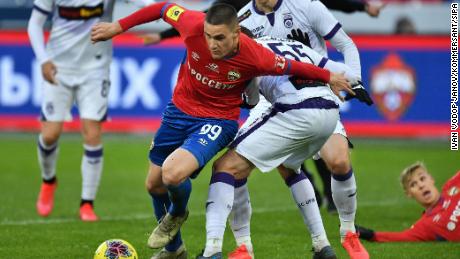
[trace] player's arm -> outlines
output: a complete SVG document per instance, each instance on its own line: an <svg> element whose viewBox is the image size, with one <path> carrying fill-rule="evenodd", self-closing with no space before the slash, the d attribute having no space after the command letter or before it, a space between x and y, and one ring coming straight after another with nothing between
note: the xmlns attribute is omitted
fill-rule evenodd
<svg viewBox="0 0 460 259"><path fill-rule="evenodd" d="M261 81L257 78L255 78L249 82L245 89L245 90L242 95L242 105L240 105L241 108L250 109L254 108L257 104L258 103L260 98L259 89L259 81Z"/></svg>
<svg viewBox="0 0 460 259"><path fill-rule="evenodd" d="M333 92L341 99L344 100L340 95L340 91L345 91L351 94L355 94L351 88L350 84L342 74L331 73L331 72L311 64L304 63L288 59L276 54L260 45L256 44L254 53L258 55L254 57L254 61L256 61L256 65L259 69L259 75L293 75L305 79L314 80L329 84Z"/></svg>
<svg viewBox="0 0 460 259"><path fill-rule="evenodd" d="M199 12L189 12L196 15L187 18L185 22L183 16L187 16L188 12L183 8L177 5L164 2L152 4L141 9L126 17L121 19L117 22L111 23L99 23L92 27L91 38L93 42L108 40L121 33L135 26L157 20L161 18L166 22L170 24L182 34L188 33L189 29L194 28L193 25L198 24L194 21L204 18L204 14Z"/></svg>
<svg viewBox="0 0 460 259"><path fill-rule="evenodd" d="M432 241L436 241L437 239L436 235L433 232L430 224L424 224L419 220L409 229L399 232L377 232L367 228L360 226L356 226L356 230L360 233L360 239L365 239L369 241L382 242L409 242Z"/></svg>
<svg viewBox="0 0 460 259"><path fill-rule="evenodd" d="M442 192L444 193L448 191L451 187L455 186L460 187L460 171L458 172L446 182L442 188Z"/></svg>
<svg viewBox="0 0 460 259"><path fill-rule="evenodd" d="M31 45L36 57L37 61L41 65L43 77L44 79L52 84L57 84L55 76L57 69L48 56L46 52L44 36L44 32L43 28L49 14L51 13L52 3L51 1L39 1L42 5L40 6L35 4L28 23L28 34Z"/></svg>
<svg viewBox="0 0 460 259"><path fill-rule="evenodd" d="M346 63L357 75L361 76L361 68L360 64L359 53L355 45L351 39L343 30L341 25L326 7L319 1L312 1L309 5L306 11L307 13L307 17L315 31L321 35L324 39L329 41L337 50L343 54Z"/></svg>
<svg viewBox="0 0 460 259"><path fill-rule="evenodd" d="M353 98L356 98L370 106L374 103L372 99L364 88L364 84L351 68L346 65L342 63L333 61L323 57L323 58L319 66L329 70L329 71L337 73L344 73L345 76L351 84L352 88L356 95L352 95L348 94L345 96L345 100L349 100ZM324 66L321 65L324 64Z"/></svg>

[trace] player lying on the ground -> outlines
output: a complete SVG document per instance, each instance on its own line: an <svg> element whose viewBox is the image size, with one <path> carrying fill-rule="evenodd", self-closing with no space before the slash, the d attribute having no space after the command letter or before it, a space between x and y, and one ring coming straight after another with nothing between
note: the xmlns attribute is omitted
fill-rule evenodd
<svg viewBox="0 0 460 259"><path fill-rule="evenodd" d="M173 240L188 215L187 205L191 192L191 176L196 175L207 162L233 139L236 133L242 94L249 80L260 75L295 75L305 79L316 80L325 83L329 82L332 91L338 95L342 89L354 94L349 84L342 75L333 73L309 64L286 59L264 48L248 37L240 34L236 12L233 7L224 4L212 6L207 14L186 9L178 5L163 2L151 5L115 23L99 23L93 27L91 38L94 42L107 40L137 25L162 18L180 32L186 46L187 54L181 67L171 103L166 107L161 126L156 135L150 153L150 163L148 183L155 187L156 193L154 200L159 210L157 216L165 215L149 238L148 245L153 248L162 248Z"/></svg>
<svg viewBox="0 0 460 259"><path fill-rule="evenodd" d="M215 162L207 202L207 239L205 251L199 258L221 258L222 245L226 219L232 209L238 211L234 202L235 182L246 178L254 167L258 167L262 172L268 172L275 168L279 169L295 200L311 235L315 254L313 258L336 258L327 238L316 201L314 192L309 181L299 170L303 161L318 151L332 133L338 118L337 102L332 93L326 85L317 82L302 80L295 77L264 76L256 79L257 84L261 93L272 105L264 113L256 115L252 113L245 124L239 131L229 151ZM328 60L301 43L296 41L276 39L265 37L256 40L261 44L268 48L276 45L280 53L292 56L298 60L315 64L323 63L330 71L342 72L346 71L350 81L357 80L357 76L345 65Z"/></svg>
<svg viewBox="0 0 460 259"><path fill-rule="evenodd" d="M416 222L410 228L400 232L381 232L358 226L357 227L360 234L360 238L377 242L409 242L432 241L449 241L460 242L460 171L458 172L443 185L441 194L436 187L434 178L428 171L424 164L420 162L417 162L403 170L400 181L407 196L413 199L422 206L425 210L421 218Z"/></svg>

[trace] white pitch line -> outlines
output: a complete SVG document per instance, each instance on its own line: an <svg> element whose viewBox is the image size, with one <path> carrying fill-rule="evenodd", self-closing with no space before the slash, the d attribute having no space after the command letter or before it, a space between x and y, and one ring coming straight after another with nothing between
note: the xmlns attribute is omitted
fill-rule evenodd
<svg viewBox="0 0 460 259"><path fill-rule="evenodd" d="M1 221L0 224L2 226L22 226L42 224L54 224L69 223L82 222L76 217L68 217L66 218L50 218L46 219L40 218L35 219L17 220L12 220L6 219ZM121 221L138 220L142 220L153 219L153 213L151 214L137 214L121 216L112 216L102 217L99 221ZM374 202L369 201L365 202L358 202L358 207L381 206L391 206L409 204L409 201L385 200L384 201ZM281 207L261 208L254 208L252 213L282 212L283 211L295 211L296 209L294 205L290 205ZM205 216L205 210L201 210L199 211L194 211L190 213L190 216Z"/></svg>

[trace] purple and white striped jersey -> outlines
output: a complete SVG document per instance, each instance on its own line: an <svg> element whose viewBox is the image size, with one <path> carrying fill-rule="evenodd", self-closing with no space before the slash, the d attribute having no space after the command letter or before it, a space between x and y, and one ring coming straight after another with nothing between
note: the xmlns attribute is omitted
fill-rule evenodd
<svg viewBox="0 0 460 259"><path fill-rule="evenodd" d="M341 25L326 7L318 0L278 0L271 13L266 13L258 9L256 5L256 1L252 0L238 12L239 20L240 25L245 27L251 30L255 37L268 36L285 39L292 35L292 31L299 29L308 36L303 43L314 50L322 56L327 57L326 40L330 41L335 48L344 55L345 62L357 75L361 76L361 69L359 55L357 48L351 39L343 30Z"/></svg>

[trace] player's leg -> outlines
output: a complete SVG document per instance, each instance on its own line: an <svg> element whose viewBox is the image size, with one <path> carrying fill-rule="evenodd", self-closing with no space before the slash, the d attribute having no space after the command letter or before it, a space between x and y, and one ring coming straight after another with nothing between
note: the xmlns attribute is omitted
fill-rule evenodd
<svg viewBox="0 0 460 259"><path fill-rule="evenodd" d="M321 209L322 203L322 198L321 194L317 188L315 184L314 178L313 174L309 171L304 162L304 163L301 164L301 168L300 169L303 174L307 177L311 184L314 190L316 199L319 208L320 207Z"/></svg>
<svg viewBox="0 0 460 259"><path fill-rule="evenodd" d="M235 180L235 185L234 200L232 209L231 213L229 217L229 223L233 233L236 242L237 248L231 253L228 256L229 259L233 259L248 258L248 256L254 257L253 247L251 239L250 230L250 221L252 213L252 210L247 182L247 178Z"/></svg>
<svg viewBox="0 0 460 259"><path fill-rule="evenodd" d="M165 218L153 232L149 239L149 244L152 248L164 246L175 234L186 219L188 215L187 205L191 190L191 182L189 177L195 176L204 166L210 160L232 140L236 134L238 125L236 121L212 119L195 118L190 116L185 122L189 124L186 129L187 137L179 148L175 149L164 161L162 165L162 180L167 189L171 201L171 205ZM157 145L155 142L154 150Z"/></svg>
<svg viewBox="0 0 460 259"><path fill-rule="evenodd" d="M332 173L331 183L332 195L339 215L340 225L340 233L342 244L352 258L370 258L366 250L359 241L355 228L354 223L357 206L357 192L356 183L352 167L351 166L349 154L349 144L347 139L344 134L333 134L321 149L321 156L325 161Z"/></svg>
<svg viewBox="0 0 460 259"><path fill-rule="evenodd" d="M235 152L235 150L231 149L213 163L213 172L210 183L206 205L206 224L207 238L205 250L201 258L209 258L214 255L220 255L222 250L223 238L227 220L232 208L234 202L235 186L236 179L246 179L254 166L251 162Z"/></svg>
<svg viewBox="0 0 460 259"><path fill-rule="evenodd" d="M58 139L62 131L62 122L47 122L43 121L41 128L41 132L38 138L38 146L37 150L39 165L41 171L42 183L36 206L38 214L42 216L48 216L52 211L54 204L54 193L57 186L56 175L56 163L58 156Z"/></svg>
<svg viewBox="0 0 460 259"><path fill-rule="evenodd" d="M168 192L169 199L171 203L166 214L160 223L153 231L148 240L148 245L152 248L162 248L172 241L179 231L182 224L184 223L188 216L187 204L191 193L191 182L189 178L199 167L197 160L190 152L182 148L178 148L165 159L162 168L162 180Z"/></svg>
<svg viewBox="0 0 460 259"><path fill-rule="evenodd" d="M254 253L250 233L250 222L252 211L247 183L247 179L240 179L235 181L235 190L234 201L231 213L229 217L229 224L232 230L237 246L237 248L228 255L229 259L247 258L248 255L252 257ZM250 110L250 115L241 127L242 128L246 128L260 118L264 116L264 114L269 113L272 105L262 96L260 96L260 100L256 106Z"/></svg>
<svg viewBox="0 0 460 259"><path fill-rule="evenodd" d="M336 208L332 197L331 184L331 178L332 174L330 170L328 168L324 160L320 157L319 159L313 159L315 165L323 184L324 195L327 201L327 211L330 213L337 213L337 209Z"/></svg>
<svg viewBox="0 0 460 259"><path fill-rule="evenodd" d="M151 197L154 210L155 216L158 222L165 216L171 204L166 187L162 183L161 171L161 167L151 162L149 164L149 169L146 181L146 188ZM187 252L182 240L180 230L173 239L161 250L153 255L151 259L170 258L187 258Z"/></svg>
<svg viewBox="0 0 460 259"><path fill-rule="evenodd" d="M53 85L47 82L43 82L43 99L41 111L41 131L38 140L37 155L43 181L36 205L38 214L42 216L46 216L50 214L52 210L54 202L54 192L57 186L56 177L56 164L58 157L59 149L58 144L58 140L62 132L63 122L69 112L72 103L73 97L71 90L61 85Z"/></svg>
<svg viewBox="0 0 460 259"><path fill-rule="evenodd" d="M76 93L76 99L82 124L81 133L83 137L83 145L84 151L81 164L82 182L82 189L80 211L80 218L84 221L94 221L98 220L93 208L103 169L102 123L107 117L108 96L110 85L108 78L108 72L95 71L91 71L83 75L81 74L74 75L78 83L78 87L75 89Z"/></svg>
<svg viewBox="0 0 460 259"><path fill-rule="evenodd" d="M332 172L331 185L333 199L338 211L340 222L340 231L341 237L344 237L347 231L355 232L354 223L357 205L356 196L356 184L350 162L348 143L347 139L342 134L333 134L327 141L321 150L321 156L324 160Z"/></svg>
<svg viewBox="0 0 460 259"><path fill-rule="evenodd" d="M316 199L313 187L307 177L301 172L297 173L293 170L281 165L277 169L291 192L293 198L302 216L304 222L311 236L313 249L316 254L323 253L328 253L333 257L335 254L332 249L328 240Z"/></svg>
<svg viewBox="0 0 460 259"><path fill-rule="evenodd" d="M181 146L184 141L187 137L184 125L176 124L177 125L172 125L174 114L178 111L173 104L169 104L166 109L163 115L163 119L160 127L157 131L153 140L149 153L149 158L150 162L149 169L146 180L146 188L152 200L155 215L158 222L165 217L171 205L170 199L168 195L168 191L162 181L162 170L161 166L169 155L176 149ZM187 253L181 237L180 231L178 231L171 241L165 245L164 249L153 255L153 258L161 258L165 256L169 256L173 258L181 258L180 256L187 256Z"/></svg>
<svg viewBox="0 0 460 259"><path fill-rule="evenodd" d="M94 203L100 182L103 169L103 148L101 136L102 134L102 126L100 121L85 119L81 119L82 127L83 145L84 151L81 163L82 183L82 187L80 209L80 218L84 221L96 221L98 218L94 211Z"/></svg>

